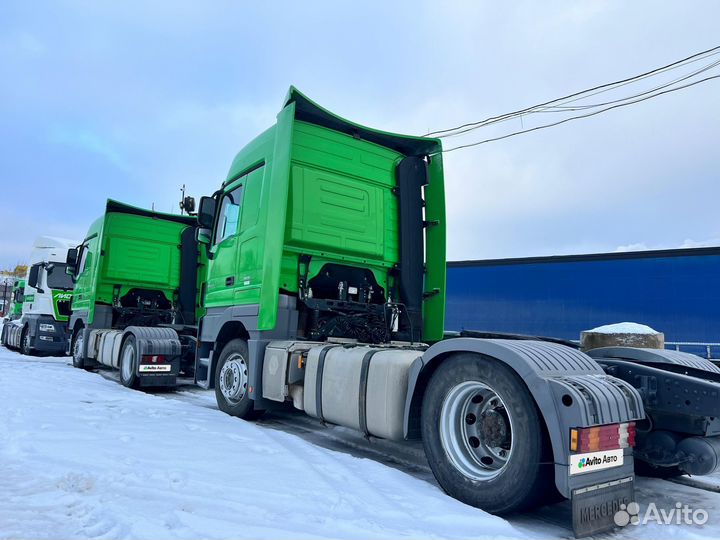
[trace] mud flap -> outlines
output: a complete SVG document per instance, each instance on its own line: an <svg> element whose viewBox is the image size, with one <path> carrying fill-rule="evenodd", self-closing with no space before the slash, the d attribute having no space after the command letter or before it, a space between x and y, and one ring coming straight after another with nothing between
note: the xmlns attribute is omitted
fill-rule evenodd
<svg viewBox="0 0 720 540"><path fill-rule="evenodd" d="M576 538L586 537L611 530L616 527L624 524L622 519L615 520L616 514L626 509L627 505L634 501L634 477L630 477L580 488L573 490L571 499L572 503L572 512L573 530Z"/></svg>
<svg viewBox="0 0 720 540"><path fill-rule="evenodd" d="M142 327L130 326L125 329L125 334L133 334L136 340L136 349L138 360L136 368L136 374L139 379L139 385L143 387L155 386L172 387L177 386L177 378L180 371L182 348L177 332L171 328L161 327ZM168 357L162 364L150 364L143 361L144 356L161 355Z"/></svg>

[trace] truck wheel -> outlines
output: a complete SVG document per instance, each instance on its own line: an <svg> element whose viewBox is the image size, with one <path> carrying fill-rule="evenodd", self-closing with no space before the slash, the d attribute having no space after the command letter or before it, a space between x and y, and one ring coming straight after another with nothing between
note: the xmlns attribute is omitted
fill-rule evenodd
<svg viewBox="0 0 720 540"><path fill-rule="evenodd" d="M81 369L85 369L85 361L83 356L84 334L83 328L80 328L76 333L73 339L72 348L72 363L74 367Z"/></svg>
<svg viewBox="0 0 720 540"><path fill-rule="evenodd" d="M29 333L29 329L25 326L22 331L20 343L20 350L21 354L29 356L33 354L30 344L31 339Z"/></svg>
<svg viewBox="0 0 720 540"><path fill-rule="evenodd" d="M248 420L259 418L264 411L254 410L254 401L250 399L248 390L249 376L249 357L247 343L241 339L234 339L225 345L221 353L215 373L215 394L218 407L227 414Z"/></svg>
<svg viewBox="0 0 720 540"><path fill-rule="evenodd" d="M128 335L123 343L120 354L120 380L123 385L129 388L137 388L139 382L137 372L137 367L138 357L135 337L132 335Z"/></svg>
<svg viewBox="0 0 720 540"><path fill-rule="evenodd" d="M523 510L536 505L545 492L551 493L553 488L552 465L542 464L552 460L547 454L547 445L536 405L522 380L509 368L496 361L470 353L456 355L444 361L433 374L427 386L422 406L421 426L424 449L434 475L442 488L454 498L492 513L499 514Z"/></svg>

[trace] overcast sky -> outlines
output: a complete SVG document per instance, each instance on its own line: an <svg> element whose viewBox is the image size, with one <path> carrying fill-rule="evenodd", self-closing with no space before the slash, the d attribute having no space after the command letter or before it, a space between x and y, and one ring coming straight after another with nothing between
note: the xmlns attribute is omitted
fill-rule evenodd
<svg viewBox="0 0 720 540"><path fill-rule="evenodd" d="M518 109L595 85L630 76L718 45L719 2L356 2L326 2L24 2L3 2L0 8L0 174L3 201L0 266L13 265L27 257L34 236L46 233L80 240L109 197L144 207L176 211L182 183L196 197L216 190L237 150L272 123L291 83L335 113L373 127L418 134ZM717 243L720 238L720 151L720 81L713 81L671 95L543 131L445 155L450 259L466 259L577 253ZM474 133L464 143L545 121L530 118Z"/></svg>

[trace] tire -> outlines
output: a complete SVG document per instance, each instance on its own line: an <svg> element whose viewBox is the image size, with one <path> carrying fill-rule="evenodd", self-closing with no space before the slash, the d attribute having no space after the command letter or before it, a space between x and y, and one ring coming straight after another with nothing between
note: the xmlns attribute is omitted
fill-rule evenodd
<svg viewBox="0 0 720 540"><path fill-rule="evenodd" d="M119 367L120 369L120 380L122 385L129 388L137 388L139 385L139 378L137 374L138 358L135 335L128 335L122 345L120 353Z"/></svg>
<svg viewBox="0 0 720 540"><path fill-rule="evenodd" d="M463 502L494 514L505 514L529 509L542 502L544 495L554 496L554 484L551 451L536 404L521 378L505 364L475 354L461 353L446 359L431 376L422 403L421 426L424 449L435 478L447 494Z"/></svg>
<svg viewBox="0 0 720 540"><path fill-rule="evenodd" d="M257 419L265 412L261 410L255 410L254 401L250 399L248 389L250 369L249 358L247 343L241 339L234 339L226 344L222 350L215 372L215 391L216 399L219 409L229 415L248 420Z"/></svg>
<svg viewBox="0 0 720 540"><path fill-rule="evenodd" d="M71 351L72 353L72 363L74 367L81 369L85 369L85 360L82 354L83 347L84 343L84 328L81 327L75 334L73 338Z"/></svg>
<svg viewBox="0 0 720 540"><path fill-rule="evenodd" d="M20 345L20 350L21 354L29 356L33 355L33 351L30 345L30 340L31 340L28 327L24 327L21 334Z"/></svg>

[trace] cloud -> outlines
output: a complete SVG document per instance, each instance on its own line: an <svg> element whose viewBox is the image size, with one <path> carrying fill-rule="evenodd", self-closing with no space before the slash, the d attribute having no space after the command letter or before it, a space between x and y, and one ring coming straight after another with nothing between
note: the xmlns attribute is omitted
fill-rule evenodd
<svg viewBox="0 0 720 540"><path fill-rule="evenodd" d="M100 156L119 169L124 170L129 170L129 165L123 157L117 147L107 139L90 130L82 128L60 127L56 127L49 132L49 141L54 144L63 145L78 149Z"/></svg>
<svg viewBox="0 0 720 540"><path fill-rule="evenodd" d="M698 241L691 239L685 239L682 243L674 245L661 245L655 244L650 246L643 242L636 243L618 246L615 250L617 252L625 252L668 249L701 248L706 247L716 247L720 246L720 237Z"/></svg>
<svg viewBox="0 0 720 540"><path fill-rule="evenodd" d="M385 2L359 7L323 0L311 7L301 4L173 3L150 4L132 1L122 5L84 1L49 5L39 11L30 3L19 3L4 11L0 27L0 181L13 198L25 197L26 184L39 188L32 212L16 213L14 242L30 245L34 235L61 226L84 232L108 196L142 206L176 209L182 183L195 196L212 193L220 185L236 152L273 122L289 84L294 84L326 108L356 122L386 130L418 134L496 115L655 67L706 48L720 10L716 2L702 1L691 10L680 4L658 7L652 2L522 2L517 3L457 2L439 9L437 2ZM679 246L688 238L720 238L715 209L720 190L718 182L720 125L711 114L720 108L720 92L710 83L587 120L445 155L449 251L451 258L485 258L614 250L618 245ZM0 262L14 263L16 248L0 237ZM461 140L467 143L499 132L485 128ZM519 120L501 127L516 130Z"/></svg>

